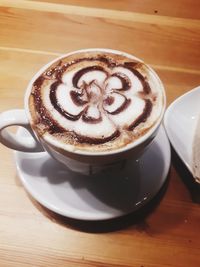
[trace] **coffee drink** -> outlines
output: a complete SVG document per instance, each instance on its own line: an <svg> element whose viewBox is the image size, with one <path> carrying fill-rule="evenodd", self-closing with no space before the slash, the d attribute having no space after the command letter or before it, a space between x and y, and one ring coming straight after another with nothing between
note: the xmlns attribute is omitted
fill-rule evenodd
<svg viewBox="0 0 200 267"><path fill-rule="evenodd" d="M136 141L144 136L160 119L163 113L165 99L162 85L156 74L145 64L139 60L125 53L108 50L95 49L97 50L89 50L79 51L70 54L56 61L50 66L34 81L29 98L29 109L31 116L31 126L39 137L59 147L73 151L87 151L91 152L114 151Z"/></svg>

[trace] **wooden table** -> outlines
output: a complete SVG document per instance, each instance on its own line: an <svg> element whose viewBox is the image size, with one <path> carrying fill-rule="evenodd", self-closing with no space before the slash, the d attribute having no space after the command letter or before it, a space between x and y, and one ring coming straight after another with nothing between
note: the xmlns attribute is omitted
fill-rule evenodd
<svg viewBox="0 0 200 267"><path fill-rule="evenodd" d="M28 82L33 75L41 66L59 55L76 49L92 47L102 47L123 50L133 54L142 59L153 67L160 76L166 88L168 104L184 93L199 85L200 81L200 0L171 0L167 1L151 0L98 1L64 0L29 1L15 0L0 0L0 111L15 108L23 108L23 95ZM0 267L49 266L120 266L149 267L158 266L195 267L200 266L200 207L198 203L200 199L200 190L174 151L172 149L172 161L167 184L157 198L143 210L120 219L100 222L83 222L61 217L45 209L30 197L19 182L13 157L13 152L1 145L0 150Z"/></svg>

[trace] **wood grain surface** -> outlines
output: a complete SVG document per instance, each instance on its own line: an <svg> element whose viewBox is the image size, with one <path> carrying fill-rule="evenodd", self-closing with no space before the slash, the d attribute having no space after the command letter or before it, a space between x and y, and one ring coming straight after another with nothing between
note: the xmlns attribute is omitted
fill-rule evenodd
<svg viewBox="0 0 200 267"><path fill-rule="evenodd" d="M126 51L142 59L156 70L165 85L168 105L179 96L200 84L200 1L194 0L160 1L162 0L141 1L137 0L113 1L48 0L44 1L0 0L0 112L11 108L23 108L23 97L27 84L36 71L45 64L59 55L77 49L95 47L111 48ZM84 222L61 217L45 209L30 197L19 182L12 151L1 145L0 152L0 267L46 266L51 267L57 266L112 267L116 266L125 267L179 267L200 266L200 233L199 229L200 215L200 188L193 182L192 178L174 151L172 149L172 161L167 183L160 194L146 207L136 213L115 220L98 222Z"/></svg>

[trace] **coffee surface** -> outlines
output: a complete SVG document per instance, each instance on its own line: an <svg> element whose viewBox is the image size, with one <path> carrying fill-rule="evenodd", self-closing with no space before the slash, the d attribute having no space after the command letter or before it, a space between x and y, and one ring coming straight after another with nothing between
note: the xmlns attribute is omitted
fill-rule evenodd
<svg viewBox="0 0 200 267"><path fill-rule="evenodd" d="M162 113L164 97L158 80L147 65L133 58L129 57L125 54L118 54L99 50L93 51L78 52L67 56L59 60L53 64L37 78L33 84L29 100L29 107L32 119L32 126L37 133L44 138L52 139L62 145L71 145L71 149L77 149L93 151L104 151L117 149L135 141L146 133L157 121Z"/></svg>

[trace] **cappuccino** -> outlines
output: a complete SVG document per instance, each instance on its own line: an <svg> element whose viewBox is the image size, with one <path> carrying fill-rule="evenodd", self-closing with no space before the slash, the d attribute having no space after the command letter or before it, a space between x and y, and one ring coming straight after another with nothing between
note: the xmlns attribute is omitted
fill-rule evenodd
<svg viewBox="0 0 200 267"><path fill-rule="evenodd" d="M92 49L72 53L58 60L49 66L33 83L29 97L29 109L31 116L31 125L36 134L42 139L61 148L73 151L79 151L100 152L113 151L125 147L143 137L162 117L165 104L165 97L163 88L159 79L152 69L144 63L128 54L111 50Z"/></svg>

